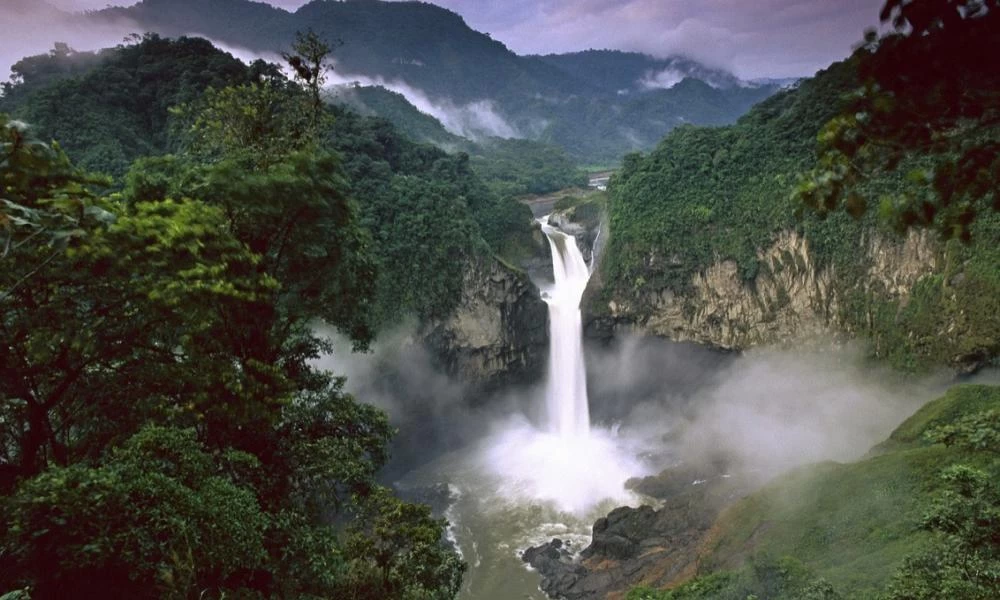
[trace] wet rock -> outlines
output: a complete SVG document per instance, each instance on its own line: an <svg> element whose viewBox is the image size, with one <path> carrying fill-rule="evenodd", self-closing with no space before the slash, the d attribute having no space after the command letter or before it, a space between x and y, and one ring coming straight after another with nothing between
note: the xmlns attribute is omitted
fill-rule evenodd
<svg viewBox="0 0 1000 600"><path fill-rule="evenodd" d="M586 574L586 570L577 562L561 540L557 538L545 544L525 550L522 556L522 560L530 565L541 574L543 579L541 587L544 592L551 597L559 597L576 598L581 596L575 595L566 595L565 592L574 588L580 579Z"/></svg>
<svg viewBox="0 0 1000 600"><path fill-rule="evenodd" d="M622 596L638 584L660 586L677 581L694 571L699 549L719 514L730 504L750 491L754 484L753 479L720 474L705 480L689 480L690 472L683 469L674 474L666 472L657 477L669 483L669 496L658 510L648 506L618 508L593 524L593 542L575 559L554 542L525 552L525 559L542 574L542 590L552 598L564 598L568 600L600 600L613 594Z"/></svg>
<svg viewBox="0 0 1000 600"><path fill-rule="evenodd" d="M606 517L599 520L594 524L592 541L591 545L582 552L581 556L586 559L595 556L600 556L616 560L625 560L633 557L638 553L642 541L648 534L656 519L656 513L650 506L643 506L637 509L626 507L615 509Z"/></svg>

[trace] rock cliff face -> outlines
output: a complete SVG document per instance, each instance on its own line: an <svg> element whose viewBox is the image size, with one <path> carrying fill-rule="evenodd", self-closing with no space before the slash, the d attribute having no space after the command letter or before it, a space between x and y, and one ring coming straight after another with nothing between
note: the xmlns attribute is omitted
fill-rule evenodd
<svg viewBox="0 0 1000 600"><path fill-rule="evenodd" d="M547 309L537 290L525 275L488 256L470 258L464 276L461 297L457 308L448 319L428 325L422 336L447 373L466 381L492 386L501 385L515 379L537 377L543 368L547 349Z"/></svg>
<svg viewBox="0 0 1000 600"><path fill-rule="evenodd" d="M617 327L634 327L645 333L668 337L678 341L690 341L736 350L762 345L797 345L820 336L828 337L850 332L853 326L844 319L841 304L846 294L857 291L903 301L920 278L937 271L940 260L940 249L928 233L913 231L902 241L894 241L875 234L871 235L859 250L859 260L867 266L864 276L851 281L839 276L833 267L818 267L806 239L794 232L782 232L770 247L757 253L761 267L755 278L748 282L741 279L735 261L718 261L693 277L689 292L677 293L670 289L648 292L629 298L616 297L607 304L606 316L596 318L589 328L593 335L608 335Z"/></svg>

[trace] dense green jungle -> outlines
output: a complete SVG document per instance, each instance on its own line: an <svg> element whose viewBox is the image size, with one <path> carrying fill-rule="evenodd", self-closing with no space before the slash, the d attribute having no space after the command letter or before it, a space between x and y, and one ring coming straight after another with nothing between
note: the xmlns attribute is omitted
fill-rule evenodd
<svg viewBox="0 0 1000 600"><path fill-rule="evenodd" d="M55 39L46 53L19 56L0 90L0 600L79 598L423 600L527 598L670 600L996 599L1000 594L1000 69L989 57L1000 44L998 0L886 0L851 54L807 78L745 80L685 56L606 50L520 56L445 8L422 2L312 1L294 11L248 0L152 0L78 13L27 0L9 0L0 11L11 22L125 27L133 35L92 52ZM582 433L556 435L552 422L582 402ZM799 440L786 427L798 411L817 424Z"/></svg>

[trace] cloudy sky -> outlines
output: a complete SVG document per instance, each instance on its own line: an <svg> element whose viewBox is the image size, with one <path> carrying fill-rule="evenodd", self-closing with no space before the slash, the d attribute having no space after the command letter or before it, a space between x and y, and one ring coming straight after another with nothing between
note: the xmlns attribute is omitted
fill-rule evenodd
<svg viewBox="0 0 1000 600"><path fill-rule="evenodd" d="M431 0L462 15L471 27L489 33L519 54L563 52L595 48L612 48L641 51L656 55L685 54L715 67L724 67L745 78L770 76L779 77L808 75L849 54L853 45L862 38L863 29L877 25L877 14L884 0ZM135 0L49 0L60 7L79 10L105 7L110 4L132 5ZM270 0L271 4L293 11L307 0Z"/></svg>

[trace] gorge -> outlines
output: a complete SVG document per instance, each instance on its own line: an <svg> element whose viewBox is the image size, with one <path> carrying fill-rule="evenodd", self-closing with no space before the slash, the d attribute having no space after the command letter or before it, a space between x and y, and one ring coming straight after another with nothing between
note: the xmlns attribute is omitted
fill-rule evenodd
<svg viewBox="0 0 1000 600"><path fill-rule="evenodd" d="M296 11L249 0L151 0L79 14L63 10L92 0L7 0L0 9L0 59L12 64L12 79L0 86L0 600L53 600L96 592L103 598L353 600L810 600L998 597L1000 367L1000 72L985 57L1000 44L1000 10L984 1L927 1L886 2L883 30L810 78L745 78L677 54L567 48L564 54L520 55L452 10L425 2L312 0ZM639 25L667 32L665 11L703 5L665 2L588 3L553 0L617 36L624 5ZM719 16L783 17L826 32L850 11L815 0L781 0L817 11L734 4ZM103 25L148 30L90 53L52 36L104 36ZM944 11L937 20L911 22L913 7ZM531 3L510 3L498 12L516 14ZM572 30L560 24L546 42Z"/></svg>

